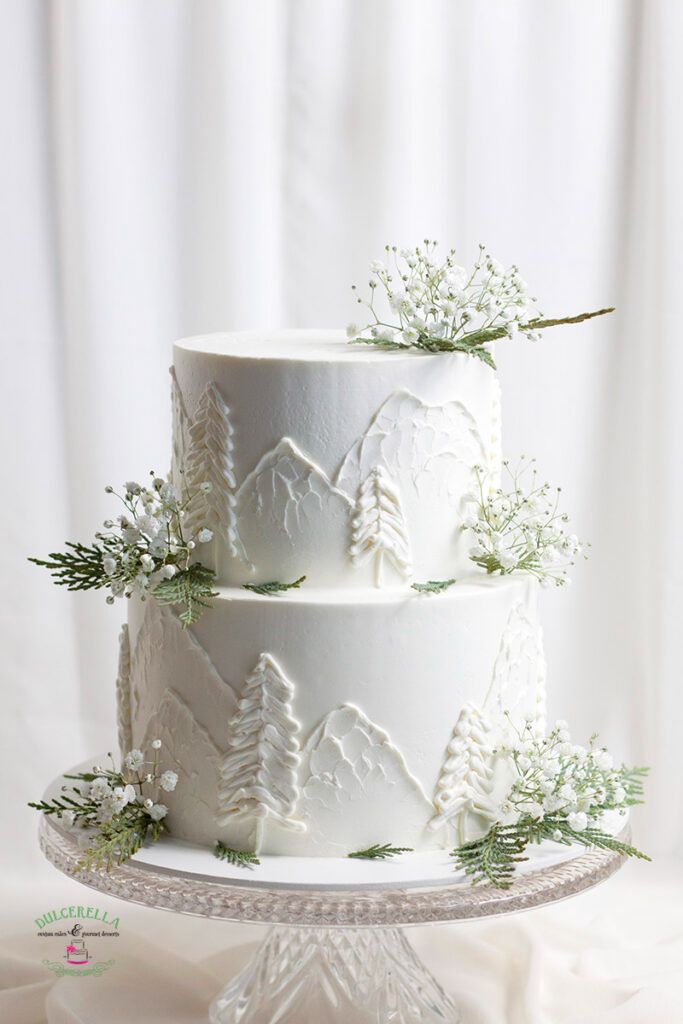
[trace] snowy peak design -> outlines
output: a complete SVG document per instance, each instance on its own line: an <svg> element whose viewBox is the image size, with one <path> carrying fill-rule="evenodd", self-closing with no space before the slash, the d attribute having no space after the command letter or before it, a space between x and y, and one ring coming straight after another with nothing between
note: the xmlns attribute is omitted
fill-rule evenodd
<svg viewBox="0 0 683 1024"><path fill-rule="evenodd" d="M216 837L215 811L218 799L217 788L220 752L205 728L199 725L187 704L174 690L166 689L156 711L148 722L142 748L149 754L152 740L161 740L160 757L161 770L171 769L179 775L176 790L161 793L160 799L168 808L168 824L171 829L196 843L213 844Z"/></svg>
<svg viewBox="0 0 683 1024"><path fill-rule="evenodd" d="M237 530L248 559L264 579L290 579L315 570L320 565L328 575L317 579L318 584L329 582L337 578L344 565L351 506L349 498L334 486L325 472L300 450L290 438L283 438L272 450L265 454L240 486L236 500Z"/></svg>
<svg viewBox="0 0 683 1024"><path fill-rule="evenodd" d="M463 707L458 717L446 754L434 797L435 814L430 823L430 829L437 831L445 828L449 841L460 845L482 833L482 821L490 822L495 819L496 805L492 797L494 777L494 751L491 724L477 706L468 701Z"/></svg>
<svg viewBox="0 0 683 1024"><path fill-rule="evenodd" d="M539 624L529 616L524 604L518 603L511 610L502 636L499 651L494 665L491 684L484 705L488 713L503 722L505 712L509 712L518 721L529 717L544 726L545 722L546 678L546 664L544 652L542 630Z"/></svg>
<svg viewBox="0 0 683 1024"><path fill-rule="evenodd" d="M408 827L399 837L402 844L411 845L424 840L423 831L433 810L418 781L411 774L401 753L392 743L387 733L371 722L359 708L351 704L344 704L328 714L306 743L301 771L302 787L299 812L307 827L307 845L315 844L322 853L348 852L348 821L353 819L355 842L360 846L377 842L377 837L394 834L397 820L422 821L423 825Z"/></svg>
<svg viewBox="0 0 683 1024"><path fill-rule="evenodd" d="M130 677L130 694L134 744L139 746L147 723L156 710L167 688L166 679L173 678L176 682L175 689L178 696L192 706L198 721L208 732L219 749L226 722L231 718L237 707L236 697L230 685L222 679L212 662L190 629L184 629L171 609L162 607L153 599L145 602L145 612L131 654Z"/></svg>
<svg viewBox="0 0 683 1024"><path fill-rule="evenodd" d="M230 825L233 820L247 818L254 822L254 851L259 852L262 846L267 819L271 819L284 826L301 831L306 827L293 816L298 799L297 772L300 760L298 738L299 726L290 712L295 689L271 655L263 653L246 681L237 711L228 726L227 753L220 767L221 784L219 793L220 811L218 821L220 825Z"/></svg>
<svg viewBox="0 0 683 1024"><path fill-rule="evenodd" d="M456 503L463 492L462 468L486 463L486 450L474 419L462 402L453 400L440 405L429 405L407 390L400 390L391 395L382 405L364 435L358 439L344 458L335 481L338 487L350 494L356 494L363 481L376 466L383 465L394 479L400 479L402 491L409 483L420 497L446 495Z"/></svg>

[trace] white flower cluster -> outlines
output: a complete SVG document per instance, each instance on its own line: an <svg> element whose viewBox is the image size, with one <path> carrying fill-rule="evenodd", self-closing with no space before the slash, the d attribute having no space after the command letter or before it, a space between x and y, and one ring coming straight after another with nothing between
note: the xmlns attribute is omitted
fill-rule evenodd
<svg viewBox="0 0 683 1024"><path fill-rule="evenodd" d="M617 810L624 815L626 807L636 803L640 790L637 771L615 767L611 756L606 749L597 747L593 736L588 748L573 744L565 721L558 721L548 736L539 736L535 726L529 722L517 735L509 746L499 748L509 759L516 776L501 809L507 820L516 821L522 818L547 819L566 825L574 832L582 832L590 826L599 827L604 811ZM563 836L559 830L552 837L559 841Z"/></svg>
<svg viewBox="0 0 683 1024"><path fill-rule="evenodd" d="M167 807L157 799L159 786L165 792L174 791L178 781L177 773L167 769L160 772L158 751L162 743L157 740L152 742L153 756L148 760L140 749L134 749L126 754L120 771L115 768L112 760L112 769L94 766L91 772L68 777L78 779L82 784L78 787L72 787L71 796L55 802L54 812L68 825L78 824L86 826L104 825L121 815L127 819L143 817L152 822L160 822L167 814Z"/></svg>
<svg viewBox="0 0 683 1024"><path fill-rule="evenodd" d="M575 535L567 532L564 527L570 517L558 510L560 488L552 488L550 484L538 482L535 460L522 458L517 469L512 470L507 461L502 464L511 484L509 489L489 489L487 473L479 467L474 467L479 491L470 495L462 525L472 535L473 543L468 556L488 573L507 574L516 571L529 572L538 578L541 584L565 585L570 582L567 571L587 546Z"/></svg>
<svg viewBox="0 0 683 1024"><path fill-rule="evenodd" d="M370 295L368 299L358 298L357 302L369 309L374 321L363 327L350 323L346 333L351 340L364 340L363 335L369 331L371 339L388 347L408 347L418 343L438 349L441 343L487 341L486 332L496 331L495 336L515 337L520 331L532 341L540 336L528 324L530 320L542 317L527 294L527 285L516 266L504 267L482 247L471 271L455 263L455 250L451 249L441 263L435 258L436 242L425 239L423 246L398 251L396 246L385 246L391 267L378 260L371 264ZM384 291L391 314L381 316L375 308L377 287Z"/></svg>
<svg viewBox="0 0 683 1024"><path fill-rule="evenodd" d="M96 536L103 548L102 569L107 579L110 593L106 601L113 603L114 598L136 594L143 595L157 584L187 569L192 552L198 544L203 544L213 540L211 529L201 528L188 537L184 536L183 521L196 494L185 495L182 500L172 484L152 474L151 486L145 487L134 481L127 482L120 498L126 510L113 520L104 520L105 532L99 532ZM200 485L199 492L210 492L213 484L207 482ZM117 494L111 486L106 486L106 493Z"/></svg>

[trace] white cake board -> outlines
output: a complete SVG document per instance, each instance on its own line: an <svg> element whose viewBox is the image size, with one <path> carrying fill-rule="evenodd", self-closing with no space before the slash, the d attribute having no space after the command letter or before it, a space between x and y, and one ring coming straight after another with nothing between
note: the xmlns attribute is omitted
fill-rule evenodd
<svg viewBox="0 0 683 1024"><path fill-rule="evenodd" d="M87 886L125 900L175 912L229 920L275 925L248 967L226 987L210 1007L208 1020L215 1024L355 1024L456 1024L461 1019L453 1003L423 966L402 934L401 926L471 919L514 912L552 903L592 887L612 875L625 861L620 855L604 850L582 851L549 843L533 849L509 890L475 886L453 867L447 852L412 853L389 861L358 861L345 858L261 857L261 864L250 869L234 867L216 859L209 850L166 837L110 871L76 872L85 837L80 829L67 829L55 817L41 816L40 845L49 862ZM45 800L55 796L63 783L62 776L47 789ZM619 836L628 840L627 825Z"/></svg>

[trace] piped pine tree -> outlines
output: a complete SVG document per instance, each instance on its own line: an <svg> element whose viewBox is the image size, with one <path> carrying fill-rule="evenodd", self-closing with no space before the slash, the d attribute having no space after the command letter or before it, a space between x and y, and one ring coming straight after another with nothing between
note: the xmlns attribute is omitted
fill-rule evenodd
<svg viewBox="0 0 683 1024"><path fill-rule="evenodd" d="M450 841L459 846L471 839L468 828L471 814L477 819L480 826L482 817L487 822L494 820L497 809L491 795L493 779L493 745L491 741L491 726L477 706L468 702L462 709L456 723L437 785L434 801L437 812L430 822L429 827L434 830L446 829Z"/></svg>
<svg viewBox="0 0 683 1024"><path fill-rule="evenodd" d="M229 553L234 556L241 555L241 545L237 534L235 510L235 495L236 485L233 456L233 429L230 419L230 411L214 383L209 382L201 395L194 420L189 431L189 448L185 461L184 487L192 493L198 492L189 511L186 524L188 533L205 526L213 531L215 540L219 538L227 545ZM200 485L207 482L211 484L210 491L200 491Z"/></svg>
<svg viewBox="0 0 683 1024"><path fill-rule="evenodd" d="M263 653L246 681L237 712L229 723L227 752L220 767L219 810L218 824L226 826L239 819L255 819L254 852L258 854L262 846L266 821L271 819L288 828L304 831L306 826L294 817L299 795L297 772L300 760L298 738L299 725L290 714L294 688L270 654Z"/></svg>
<svg viewBox="0 0 683 1024"><path fill-rule="evenodd" d="M380 465L374 468L360 486L355 513L352 522L352 540L350 552L353 563L358 566L373 558L375 562L375 583L377 587L382 587L385 561L389 561L402 578L409 579L412 573L412 564L409 539L399 491L384 467Z"/></svg>

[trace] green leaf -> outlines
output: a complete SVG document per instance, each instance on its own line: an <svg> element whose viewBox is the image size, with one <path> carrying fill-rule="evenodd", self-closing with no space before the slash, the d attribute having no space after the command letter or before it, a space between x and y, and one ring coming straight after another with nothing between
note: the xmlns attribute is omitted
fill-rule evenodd
<svg viewBox="0 0 683 1024"><path fill-rule="evenodd" d="M430 580L424 583L415 583L411 584L411 588L420 593L439 593L445 591L458 581L454 578L444 580Z"/></svg>
<svg viewBox="0 0 683 1024"><path fill-rule="evenodd" d="M48 569L56 584L64 586L73 591L104 588L110 581L104 571L103 562L104 551L97 543L89 546L76 542L66 542L67 551L50 553L46 560L30 557L28 561Z"/></svg>
<svg viewBox="0 0 683 1024"><path fill-rule="evenodd" d="M272 581L261 584L243 584L243 588L260 595L272 596L276 594L294 589L298 589L307 577L304 575L298 579L290 583L284 583L277 581Z"/></svg>
<svg viewBox="0 0 683 1024"><path fill-rule="evenodd" d="M217 839L214 850L214 856L232 865L242 867L249 867L260 864L259 858L252 852L236 850L227 846Z"/></svg>
<svg viewBox="0 0 683 1024"><path fill-rule="evenodd" d="M215 572L199 563L194 563L185 570L179 571L173 578L160 582L151 592L154 598L162 605L180 605L183 609L178 616L184 627L191 625L199 619L204 609L211 606L210 599L218 595L213 589Z"/></svg>
<svg viewBox="0 0 683 1024"><path fill-rule="evenodd" d="M412 852L412 848L404 847L395 847L388 843L386 844L376 844L366 849L347 854L347 857L353 859L386 859L405 852Z"/></svg>

